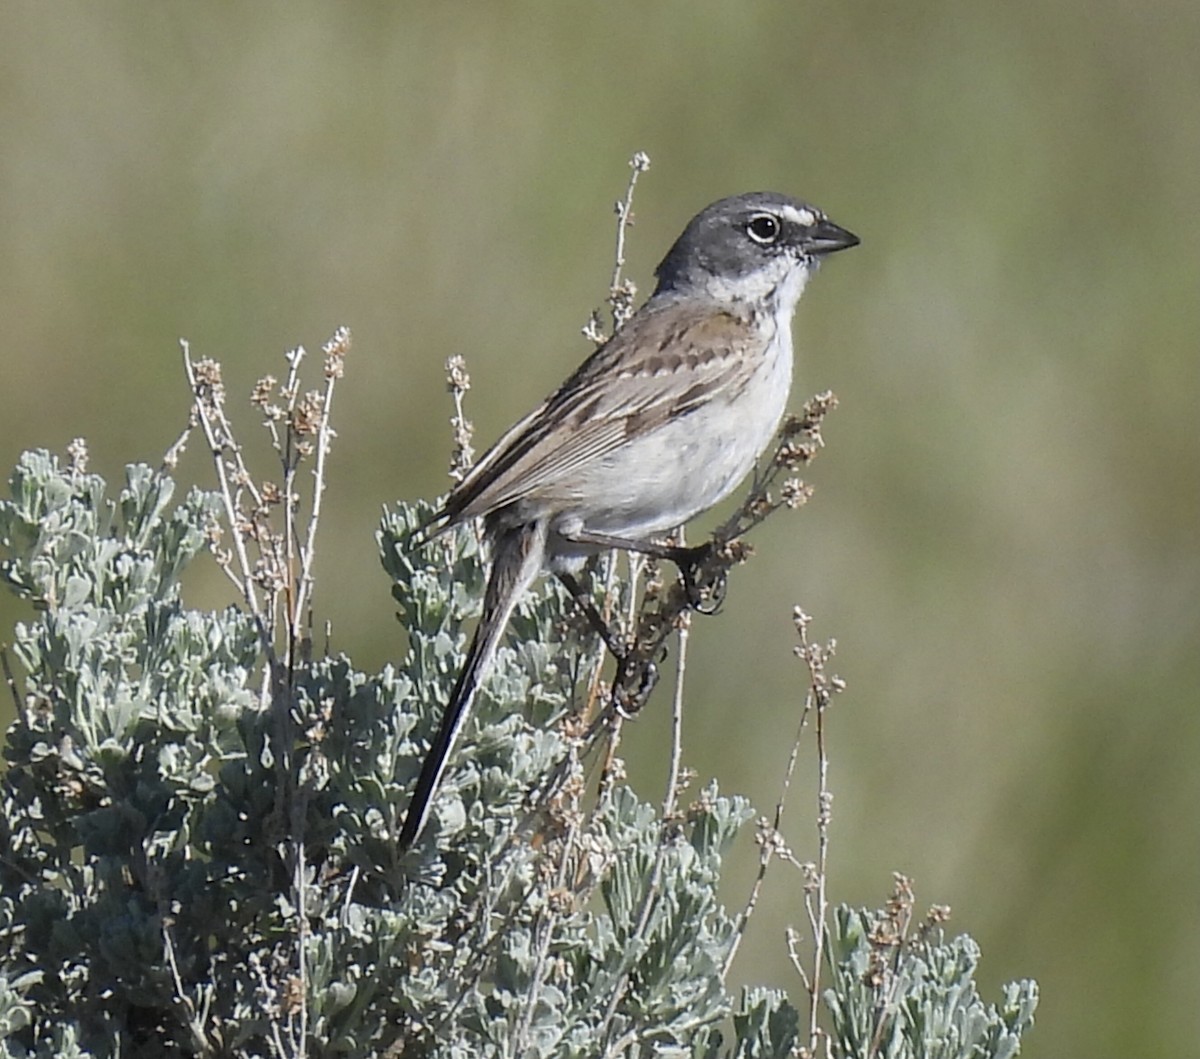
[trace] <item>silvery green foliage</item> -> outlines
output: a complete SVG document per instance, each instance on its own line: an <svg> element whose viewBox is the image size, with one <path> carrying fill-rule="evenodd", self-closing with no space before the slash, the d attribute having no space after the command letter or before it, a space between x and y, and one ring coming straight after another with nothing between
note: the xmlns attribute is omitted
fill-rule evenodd
<svg viewBox="0 0 1200 1059"><path fill-rule="evenodd" d="M1001 1005L984 1005L973 982L980 955L977 944L965 934L946 942L940 930L932 930L927 937L887 946L886 955L872 940L888 934L884 915L841 906L835 910L829 955L834 981L823 997L831 1014L836 1055L846 1057L877 1056L881 1059L1009 1059L1018 1054L1022 1034L1032 1026L1039 991L1031 979L1006 984Z"/></svg>
<svg viewBox="0 0 1200 1059"><path fill-rule="evenodd" d="M750 810L710 786L668 823L626 788L574 815L563 790L579 740L566 734L593 645L573 638L562 593L548 582L522 606L456 756L426 836L409 856L398 857L394 842L424 750L461 659L483 580L474 535L465 529L417 552L408 541L426 511L403 507L385 514L379 540L408 638L404 663L364 675L342 656L307 661L304 649L290 653L240 607L205 613L183 605L179 575L213 535L219 504L196 490L178 503L170 479L144 466L131 466L115 500L100 479L37 451L22 458L0 509L2 577L35 611L13 634L19 709L7 737L0 814L0 1056L346 1055L515 1056L677 1055L786 1056L798 1045L800 1018L782 994L761 989L731 998L720 979L734 924L716 898L722 857Z"/></svg>

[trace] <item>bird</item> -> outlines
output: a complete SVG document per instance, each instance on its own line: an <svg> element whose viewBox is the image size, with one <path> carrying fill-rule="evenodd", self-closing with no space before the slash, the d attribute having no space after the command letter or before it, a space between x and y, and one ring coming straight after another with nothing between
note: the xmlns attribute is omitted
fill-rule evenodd
<svg viewBox="0 0 1200 1059"><path fill-rule="evenodd" d="M427 526L430 538L479 518L493 558L479 622L418 778L399 837L400 851L411 849L426 827L443 774L518 599L543 571L570 577L593 554L613 547L656 555L674 554L654 542L720 502L748 475L776 432L787 405L793 372L792 316L806 285L826 255L859 245L860 239L808 203L775 192L753 192L717 200L693 216L656 269L656 288L640 308L547 399L507 430L449 493Z"/></svg>

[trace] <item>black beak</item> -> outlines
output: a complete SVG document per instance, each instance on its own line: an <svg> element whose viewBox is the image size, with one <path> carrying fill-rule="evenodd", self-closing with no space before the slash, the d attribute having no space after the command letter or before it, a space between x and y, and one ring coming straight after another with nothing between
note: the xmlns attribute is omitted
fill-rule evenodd
<svg viewBox="0 0 1200 1059"><path fill-rule="evenodd" d="M822 255L854 247L860 243L860 239L855 234L823 217L808 233L806 249L813 254Z"/></svg>

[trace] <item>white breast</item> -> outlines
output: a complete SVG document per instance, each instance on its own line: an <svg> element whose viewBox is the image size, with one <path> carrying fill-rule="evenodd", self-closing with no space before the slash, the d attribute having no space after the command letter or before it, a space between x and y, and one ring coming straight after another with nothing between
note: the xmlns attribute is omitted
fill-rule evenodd
<svg viewBox="0 0 1200 1059"><path fill-rule="evenodd" d="M603 506L584 501L556 517L553 524L568 532L579 529L630 540L644 540L667 533L726 498L748 474L771 441L784 413L791 385L793 355L789 313L763 319L766 347L750 382L736 394L718 395L689 414L666 424L595 461L586 470L587 483L580 496L608 499ZM556 558L567 559L587 552L557 538L550 546Z"/></svg>

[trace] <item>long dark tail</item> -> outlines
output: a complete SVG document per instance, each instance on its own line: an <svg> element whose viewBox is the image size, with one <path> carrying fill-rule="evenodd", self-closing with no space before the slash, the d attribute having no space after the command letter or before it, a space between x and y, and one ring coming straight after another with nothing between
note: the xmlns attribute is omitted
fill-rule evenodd
<svg viewBox="0 0 1200 1059"><path fill-rule="evenodd" d="M483 610L464 664L451 693L441 724L424 761L399 837L400 850L406 850L414 844L428 820L434 798L456 741L469 715L475 694L490 665L517 600L533 581L543 566L546 538L546 523L539 521L503 530L493 535L493 565L485 593Z"/></svg>

